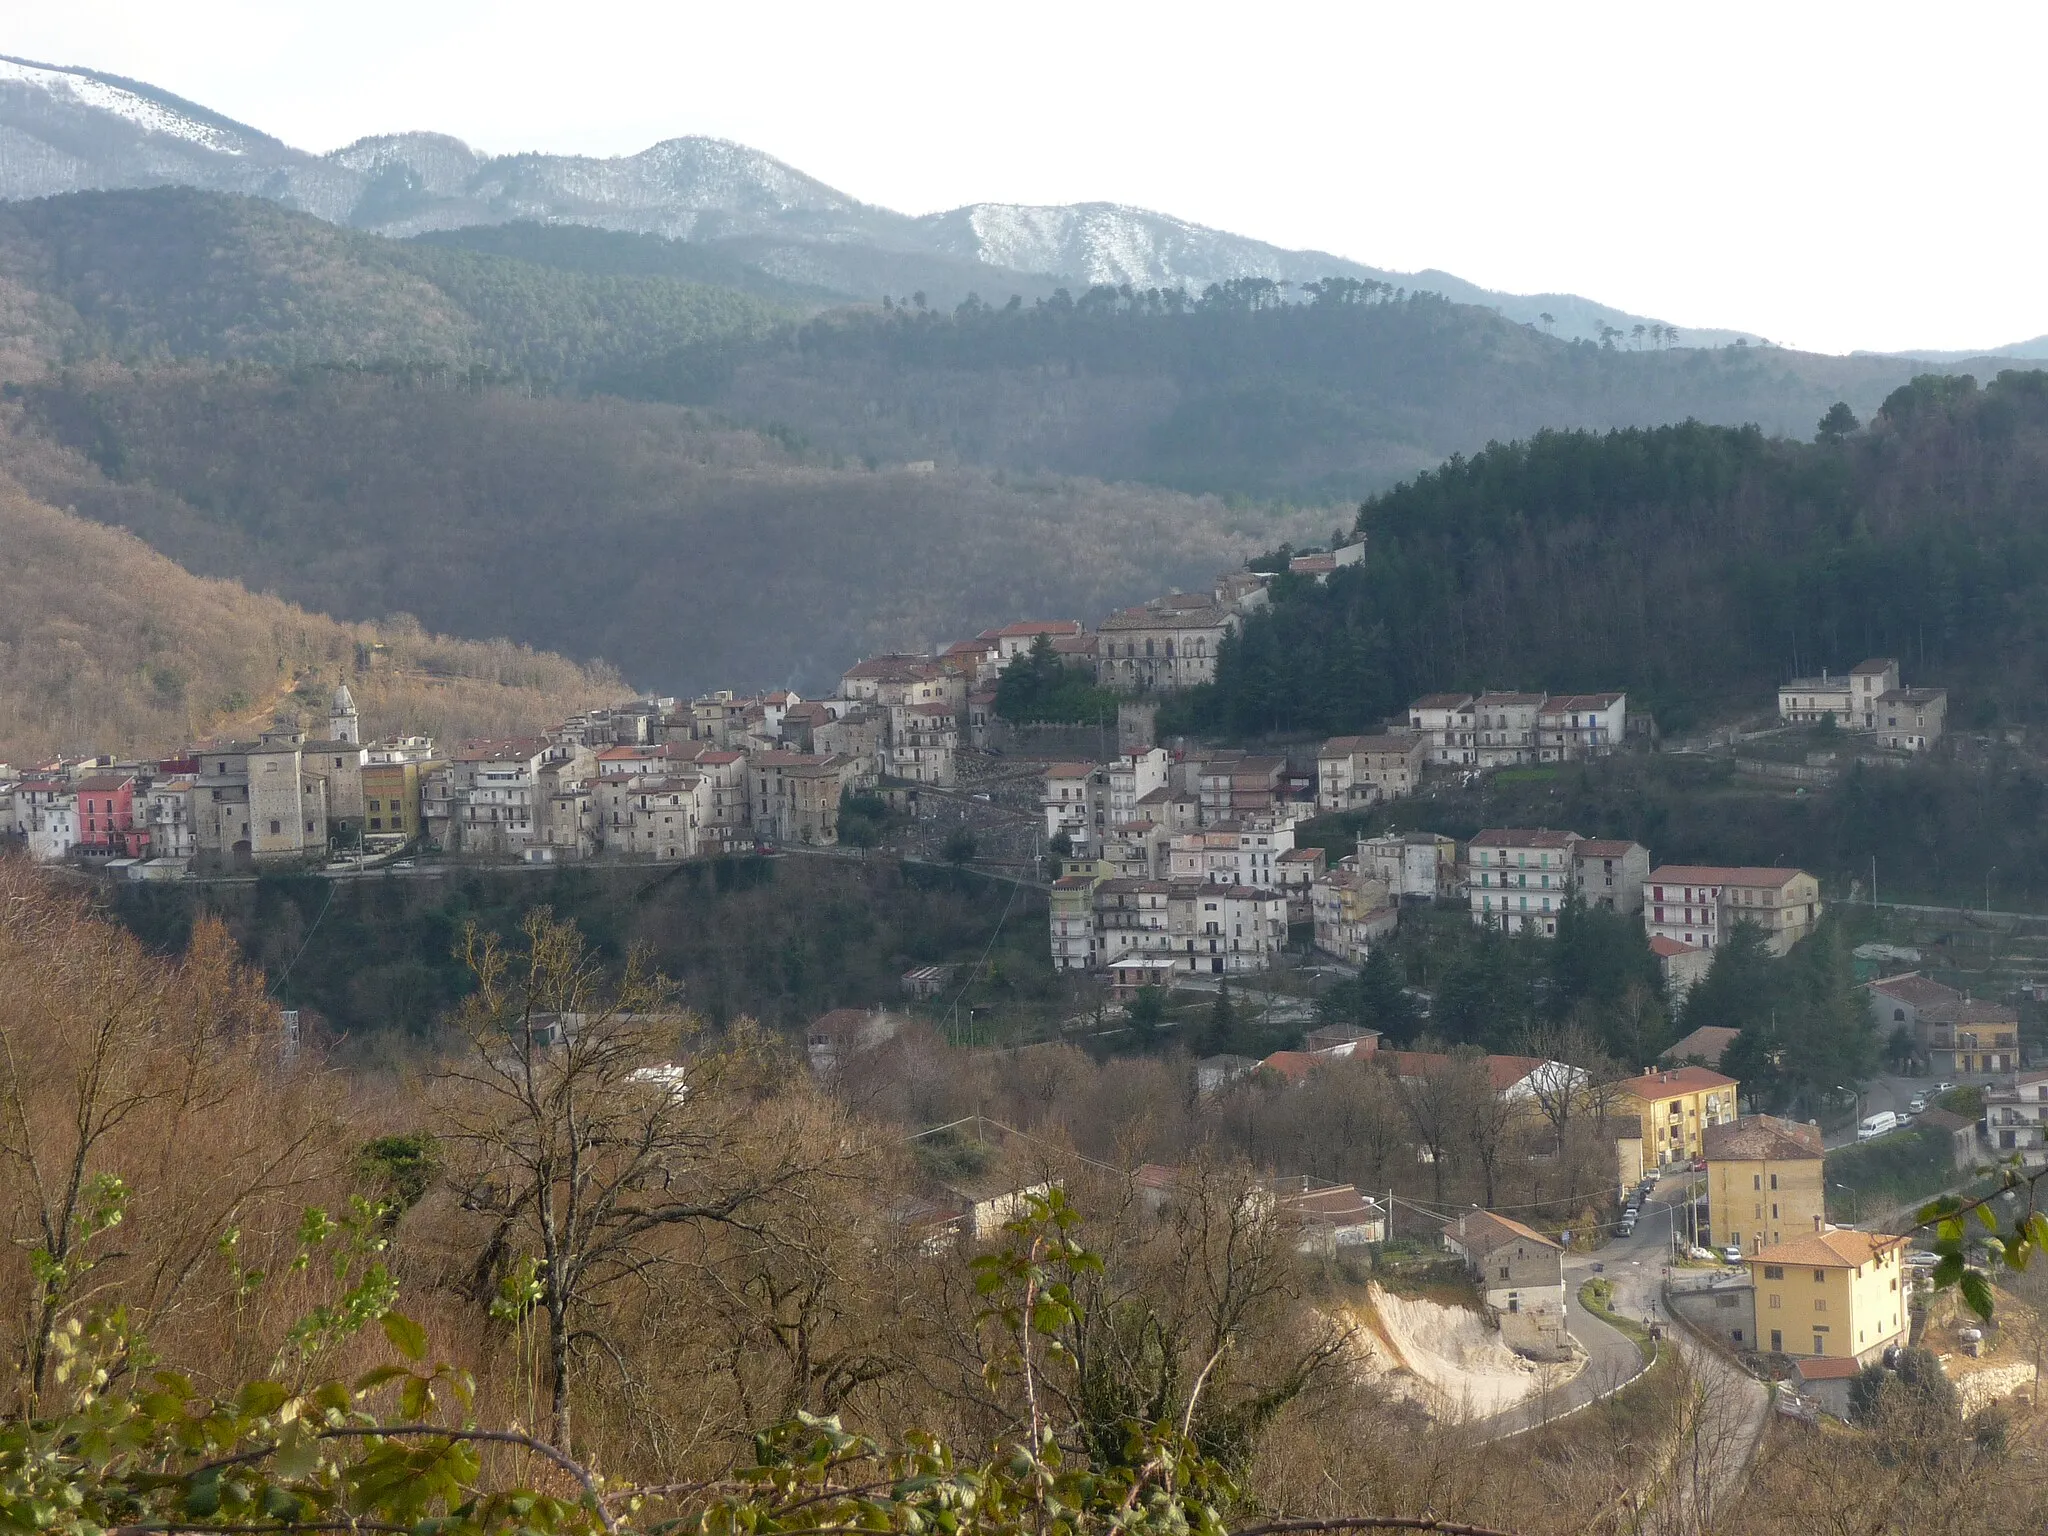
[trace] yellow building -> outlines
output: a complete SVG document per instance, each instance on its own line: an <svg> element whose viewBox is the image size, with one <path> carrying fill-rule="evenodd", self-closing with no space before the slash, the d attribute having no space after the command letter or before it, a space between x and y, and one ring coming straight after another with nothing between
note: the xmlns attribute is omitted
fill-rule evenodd
<svg viewBox="0 0 2048 1536"><path fill-rule="evenodd" d="M1720 1246L1733 1245L1750 1252L1783 1241L1785 1234L1802 1235L1815 1231L1824 1221L1823 1141L1817 1125L1752 1114L1705 1130L1703 1140L1707 1171L1710 1243Z"/></svg>
<svg viewBox="0 0 2048 1536"><path fill-rule="evenodd" d="M398 834L411 839L422 831L420 816L421 782L426 770L438 765L432 761L408 760L394 762L366 763L361 770L364 811L363 829L370 836Z"/></svg>
<svg viewBox="0 0 2048 1536"><path fill-rule="evenodd" d="M1889 1346L1907 1342L1909 1316L1902 1264L1905 1238L1846 1229L1821 1229L1761 1249L1748 1259L1755 1296L1757 1341L1762 1348L1790 1356L1852 1359L1867 1365Z"/></svg>
<svg viewBox="0 0 2048 1536"><path fill-rule="evenodd" d="M1702 1067L1686 1067L1652 1069L1616 1084L1625 1106L1636 1113L1642 1128L1642 1157L1646 1169L1691 1161L1703 1155L1703 1135L1708 1127L1729 1123L1736 1119L1736 1081Z"/></svg>

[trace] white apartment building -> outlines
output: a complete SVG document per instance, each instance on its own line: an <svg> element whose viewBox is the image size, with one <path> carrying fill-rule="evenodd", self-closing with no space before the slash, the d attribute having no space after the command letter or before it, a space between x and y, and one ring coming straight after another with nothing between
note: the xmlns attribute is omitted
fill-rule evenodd
<svg viewBox="0 0 2048 1536"><path fill-rule="evenodd" d="M1590 694L1556 695L1546 698L1536 718L1537 761L1547 763L1580 761L1609 753L1623 745L1627 735L1627 702L1625 693L1611 692Z"/></svg>
<svg viewBox="0 0 2048 1536"><path fill-rule="evenodd" d="M1652 870L1646 880L1643 914L1646 931L1651 938L1664 937L1695 948L1711 950L1724 941L1736 921L1749 921L1762 930L1770 952L1781 956L1811 931L1823 912L1817 879L1802 870L1767 867L1666 866Z"/></svg>
<svg viewBox="0 0 2048 1536"><path fill-rule="evenodd" d="M198 849L192 816L193 799L197 788L196 777L181 776L155 780L145 794L138 796L137 820L149 830L151 857L191 859Z"/></svg>
<svg viewBox="0 0 2048 1536"><path fill-rule="evenodd" d="M1170 755L1162 748L1124 754L1106 766L1100 788L1106 797L1102 809L1107 825L1121 825L1147 818L1145 803L1148 796L1168 786L1171 763Z"/></svg>
<svg viewBox="0 0 2048 1536"><path fill-rule="evenodd" d="M1176 964L1190 974L1231 975L1265 970L1287 942L1286 899L1280 892L1256 887L1207 884L1194 886L1175 885L1169 904L1170 933L1174 941Z"/></svg>
<svg viewBox="0 0 2048 1536"><path fill-rule="evenodd" d="M1174 881L1277 888L1283 879L1283 856L1294 849L1295 831L1293 824L1261 819L1243 823L1225 822L1172 837L1169 848L1167 877Z"/></svg>
<svg viewBox="0 0 2048 1536"><path fill-rule="evenodd" d="M1360 809L1379 802L1411 795L1417 789L1428 747L1420 732L1400 735L1342 736L1326 741L1317 755L1317 809L1331 813Z"/></svg>
<svg viewBox="0 0 2048 1536"><path fill-rule="evenodd" d="M1427 695L1414 701L1408 711L1410 729L1423 736L1427 762L1439 766L1473 766L1476 762L1474 739L1475 699L1471 694L1442 693Z"/></svg>
<svg viewBox="0 0 2048 1536"><path fill-rule="evenodd" d="M1065 832L1075 856L1100 857L1109 828L1145 821L1166 821L1159 797L1166 791L1172 762L1164 749L1154 748L1121 756L1106 765L1083 763L1051 764L1046 771L1041 799L1048 841Z"/></svg>
<svg viewBox="0 0 2048 1536"><path fill-rule="evenodd" d="M57 862L66 858L79 839L79 817L76 792L68 781L60 779L24 779L15 785L13 800L13 831L25 842L31 859L37 862Z"/></svg>
<svg viewBox="0 0 2048 1536"><path fill-rule="evenodd" d="M1983 1133L1996 1157L2007 1160L2017 1155L2029 1171L2048 1167L2048 1069L2018 1072L2008 1084L1984 1089Z"/></svg>
<svg viewBox="0 0 2048 1536"><path fill-rule="evenodd" d="M541 768L550 759L550 744L542 737L471 741L454 750L447 769L449 826L443 845L466 854L517 858L536 840Z"/></svg>
<svg viewBox="0 0 2048 1536"><path fill-rule="evenodd" d="M1496 924L1509 933L1519 933L1527 926L1546 936L1555 936L1557 916L1573 888L1576 874L1574 850L1583 839L1573 832L1538 829L1488 829L1477 834L1470 843L1468 882L1469 905L1474 924L1480 926Z"/></svg>
<svg viewBox="0 0 2048 1536"><path fill-rule="evenodd" d="M1088 763L1060 763L1050 765L1045 772L1042 799L1048 844L1065 835L1074 856L1089 856L1100 847L1101 837L1107 825L1106 796L1106 776L1098 766Z"/></svg>
<svg viewBox="0 0 2048 1536"><path fill-rule="evenodd" d="M1878 729L1878 699L1901 686L1898 661L1890 658L1872 658L1861 663L1844 676L1823 672L1819 677L1795 678L1779 686L1779 716L1788 723L1817 724L1832 716L1837 726L1845 730L1869 732Z"/></svg>

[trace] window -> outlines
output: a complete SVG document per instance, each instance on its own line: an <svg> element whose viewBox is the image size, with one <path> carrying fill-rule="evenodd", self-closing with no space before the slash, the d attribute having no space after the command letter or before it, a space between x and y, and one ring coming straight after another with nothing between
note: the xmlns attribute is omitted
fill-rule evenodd
<svg viewBox="0 0 2048 1536"><path fill-rule="evenodd" d="M1760 1190L1762 1186L1761 1183L1761 1175L1753 1175L1753 1189ZM1774 1180L1774 1188L1775 1186L1775 1178Z"/></svg>
<svg viewBox="0 0 2048 1536"><path fill-rule="evenodd" d="M1814 1305L1814 1310L1818 1313L1825 1313L1827 1309L1827 1303L1825 1298L1816 1298Z"/></svg>
<svg viewBox="0 0 2048 1536"><path fill-rule="evenodd" d="M1827 1271L1823 1269L1816 1269L1812 1272L1815 1283L1825 1284Z"/></svg>
<svg viewBox="0 0 2048 1536"><path fill-rule="evenodd" d="M1770 1177L1770 1188L1775 1191L1778 1187L1778 1175L1772 1174Z"/></svg>
<svg viewBox="0 0 2048 1536"><path fill-rule="evenodd" d="M1782 1280L1784 1276L1783 1266L1773 1265L1766 1265L1763 1276L1768 1280Z"/></svg>
<svg viewBox="0 0 2048 1536"><path fill-rule="evenodd" d="M1768 1308L1772 1310L1780 1309L1782 1305L1782 1297L1777 1293L1771 1293L1768 1299Z"/></svg>

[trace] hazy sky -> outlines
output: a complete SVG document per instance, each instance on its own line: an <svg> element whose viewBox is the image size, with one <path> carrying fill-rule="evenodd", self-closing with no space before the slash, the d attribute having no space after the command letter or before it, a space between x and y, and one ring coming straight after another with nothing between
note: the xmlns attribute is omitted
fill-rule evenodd
<svg viewBox="0 0 2048 1536"><path fill-rule="evenodd" d="M2043 281L2039 94L2048 7L1789 3L1404 5L827 4L489 0L7 0L0 52L144 78L313 151L372 133L425 127L453 133L484 149L627 153L674 134L716 134L761 148L857 197L914 213L976 201L1123 201L1262 238L1406 270L1434 266L1507 291L1573 291L1682 325L1739 327L1812 349L1988 346L2048 332L2048 282Z"/></svg>

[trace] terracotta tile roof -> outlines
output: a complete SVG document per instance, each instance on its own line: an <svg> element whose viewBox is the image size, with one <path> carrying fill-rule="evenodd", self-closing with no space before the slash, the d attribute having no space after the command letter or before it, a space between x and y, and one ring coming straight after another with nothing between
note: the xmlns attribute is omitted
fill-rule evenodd
<svg viewBox="0 0 2048 1536"><path fill-rule="evenodd" d="M1562 1252L1560 1244L1518 1221L1491 1211L1475 1210L1464 1213L1446 1229L1446 1234L1475 1256L1482 1256L1510 1242L1532 1242L1542 1248Z"/></svg>
<svg viewBox="0 0 2048 1536"><path fill-rule="evenodd" d="M1740 1117L1736 1122L1706 1127L1703 1133L1704 1152L1708 1161L1819 1160L1824 1154L1821 1133L1817 1125L1760 1114Z"/></svg>
<svg viewBox="0 0 2048 1536"><path fill-rule="evenodd" d="M1895 660L1886 658L1870 658L1851 669L1851 676L1882 675L1898 665Z"/></svg>
<svg viewBox="0 0 2048 1536"><path fill-rule="evenodd" d="M1461 709L1474 703L1473 696L1469 694L1440 693L1423 696L1413 701L1409 707L1412 710Z"/></svg>
<svg viewBox="0 0 2048 1536"><path fill-rule="evenodd" d="M1942 1004L1962 1001L1962 993L1917 973L1909 972L1894 977L1884 978L1869 984L1872 991L1920 1009Z"/></svg>
<svg viewBox="0 0 2048 1536"><path fill-rule="evenodd" d="M2015 1010L2005 1005L1980 999L1959 999L1953 1002L1941 1002L1920 1009L1922 1018L1931 1023L1955 1025L1990 1024L2016 1024L2018 1020Z"/></svg>
<svg viewBox="0 0 2048 1536"><path fill-rule="evenodd" d="M1798 1360L1794 1364L1793 1370L1805 1381L1853 1379L1861 1374L1863 1368L1853 1356L1825 1356Z"/></svg>
<svg viewBox="0 0 2048 1536"><path fill-rule="evenodd" d="M1904 705L1925 705L1946 698L1946 690L1929 688L1903 688L1884 692L1877 701L1881 704Z"/></svg>
<svg viewBox="0 0 2048 1536"><path fill-rule="evenodd" d="M1647 879L1652 883L1690 885L1709 885L1780 888L1807 873L1801 869L1776 867L1738 867L1667 865L1653 869Z"/></svg>
<svg viewBox="0 0 2048 1536"><path fill-rule="evenodd" d="M125 787L131 787L134 782L133 775L96 775L76 783L74 787L77 792L84 793L113 794Z"/></svg>
<svg viewBox="0 0 2048 1536"><path fill-rule="evenodd" d="M1087 778L1096 771L1096 766L1088 763L1067 762L1050 764L1046 767L1044 776L1048 779L1066 779Z"/></svg>
<svg viewBox="0 0 2048 1536"><path fill-rule="evenodd" d="M1677 955L1704 952L1697 946L1691 946L1664 936L1659 935L1652 938L1649 942L1653 953L1661 958L1669 958Z"/></svg>
<svg viewBox="0 0 2048 1536"><path fill-rule="evenodd" d="M1140 1188L1162 1191L1172 1190L1178 1178L1178 1170L1167 1166L1154 1163L1141 1164L1132 1174L1132 1183Z"/></svg>
<svg viewBox="0 0 2048 1536"><path fill-rule="evenodd" d="M1384 734L1371 736L1347 736L1332 738L1319 750L1319 757L1333 757L1363 753L1408 753L1421 749L1424 745L1423 737L1412 734Z"/></svg>
<svg viewBox="0 0 2048 1536"><path fill-rule="evenodd" d="M1898 1236L1870 1233L1848 1228L1834 1228L1827 1231L1803 1234L1787 1241L1766 1246L1749 1256L1748 1262L1791 1266L1825 1268L1834 1267L1855 1268L1905 1246L1906 1239Z"/></svg>
<svg viewBox="0 0 2048 1536"><path fill-rule="evenodd" d="M1666 1069L1653 1069L1637 1077L1621 1080L1617 1086L1635 1098L1648 1102L1716 1088L1737 1086L1735 1080L1703 1067L1679 1066Z"/></svg>
<svg viewBox="0 0 2048 1536"><path fill-rule="evenodd" d="M1717 1068L1723 1052L1741 1033L1740 1029L1714 1026L1700 1026L1662 1053L1662 1059L1679 1063L1695 1056L1708 1066ZM1674 947L1682 952L1696 952L1681 944Z"/></svg>
<svg viewBox="0 0 2048 1536"><path fill-rule="evenodd" d="M1551 696L1547 699L1544 712L1548 714L1592 710L1596 711L1609 708L1625 698L1625 694L1618 692L1597 693Z"/></svg>
<svg viewBox="0 0 2048 1536"><path fill-rule="evenodd" d="M1310 1053L1288 1050L1273 1053L1259 1062L1260 1069L1272 1071L1290 1083L1297 1084L1304 1082L1311 1071L1328 1063Z"/></svg>
<svg viewBox="0 0 2048 1536"><path fill-rule="evenodd" d="M1502 707L1514 705L1532 705L1541 706L1546 700L1546 695L1539 693L1509 692L1484 692L1474 700L1475 708Z"/></svg>
<svg viewBox="0 0 2048 1536"><path fill-rule="evenodd" d="M1582 841L1578 834L1566 831L1553 831L1546 829L1508 829L1484 829L1471 839L1471 845L1477 847L1503 847L1549 849L1569 848Z"/></svg>
<svg viewBox="0 0 2048 1536"><path fill-rule="evenodd" d="M1641 846L1629 840L1597 839L1589 839L1580 841L1575 850L1576 857L1587 858L1622 858Z"/></svg>

